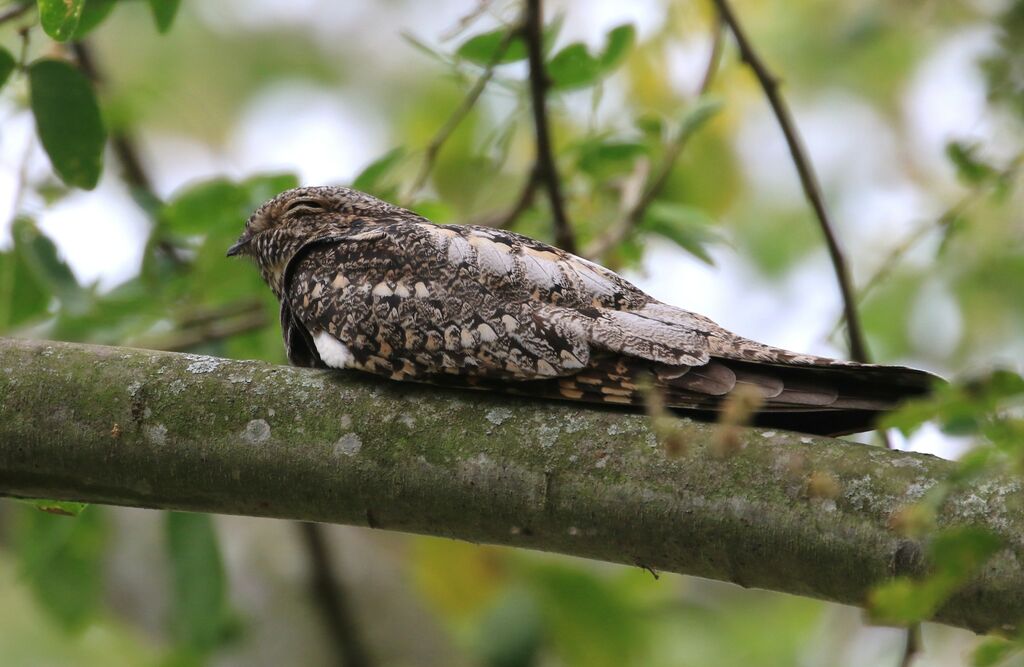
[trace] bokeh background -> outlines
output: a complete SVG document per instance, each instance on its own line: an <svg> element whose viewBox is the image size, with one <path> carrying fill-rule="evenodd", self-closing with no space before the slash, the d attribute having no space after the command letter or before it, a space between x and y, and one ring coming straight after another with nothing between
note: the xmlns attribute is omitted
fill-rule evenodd
<svg viewBox="0 0 1024 667"><path fill-rule="evenodd" d="M421 188L415 186L429 145L484 68L462 45L517 19L519 4L505 1L184 0L169 30L158 33L146 1L90 2L113 10L86 38L108 131L133 145L148 183L128 177L111 149L98 187L86 192L61 185L37 139L25 77L16 73L0 92L0 333L168 349L284 363L274 300L251 266L222 257L254 205L292 184L351 183L411 206L439 222L495 222L516 203L535 159L523 60L501 65L478 104L445 142ZM1024 1L737 0L734 7L791 103L849 258L873 357L962 378L998 366L1021 370L1024 346L1024 223L1019 170L1024 143ZM683 124L721 103L689 139L650 215L598 258L664 301L704 313L736 332L783 347L844 357L840 298L824 246L774 117L728 38L710 92L698 98L715 34L711 4L700 0L550 1L546 7L552 53L578 40L599 54L616 26L632 25L636 37L620 62L578 88L552 91L549 102L568 211L582 247L593 247L614 227ZM335 566L360 633L377 665L896 665L904 644L901 630L866 626L858 609L694 579L535 553L335 526L328 530ZM294 523L90 507L74 519L0 499L0 665L336 665L338 656L309 590L310 563ZM920 666L968 663L977 639L965 631L926 624ZM926 426L897 446L956 458L970 443ZM511 223L514 230L551 241L549 209L540 195ZM32 11L0 28L0 43L17 55L24 46L16 28L35 25ZM74 55L34 28L26 58Z"/></svg>

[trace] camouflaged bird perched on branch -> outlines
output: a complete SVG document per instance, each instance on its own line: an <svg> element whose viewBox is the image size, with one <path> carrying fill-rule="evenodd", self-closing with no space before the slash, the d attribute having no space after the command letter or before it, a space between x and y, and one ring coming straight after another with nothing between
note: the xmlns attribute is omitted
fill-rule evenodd
<svg viewBox="0 0 1024 667"><path fill-rule="evenodd" d="M660 392L666 407L711 419L731 392L743 388L761 398L755 423L816 434L838 435L870 429L878 416L907 398L925 393L935 376L903 367L865 365L784 351L735 335L705 317L655 300L610 270L559 249L515 233L479 226L437 225L412 212L346 187L293 188L264 203L247 221L244 233L227 254L254 257L263 277L281 303L281 324L289 361L298 366L357 369L394 379L509 391L535 396L642 407L646 389Z"/></svg>

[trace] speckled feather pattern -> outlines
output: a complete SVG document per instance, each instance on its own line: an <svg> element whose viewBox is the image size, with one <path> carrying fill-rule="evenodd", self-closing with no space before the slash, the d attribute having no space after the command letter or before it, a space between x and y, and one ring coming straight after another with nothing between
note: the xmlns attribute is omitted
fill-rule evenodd
<svg viewBox="0 0 1024 667"><path fill-rule="evenodd" d="M714 413L728 394L742 384L755 389L764 401L763 412L789 415L765 422L809 432L839 433L866 429L872 417L905 397L923 392L931 379L926 373L897 367L866 366L785 351L732 334L706 317L657 301L605 267L521 235L485 227L434 224L416 214L342 186L292 189L266 203L251 216L241 241L281 303L281 324L290 361L298 365L325 366L327 361L395 379L502 390L568 399L626 405L642 405L646 387L661 391L669 407ZM325 343L331 344L330 355L319 354Z"/></svg>

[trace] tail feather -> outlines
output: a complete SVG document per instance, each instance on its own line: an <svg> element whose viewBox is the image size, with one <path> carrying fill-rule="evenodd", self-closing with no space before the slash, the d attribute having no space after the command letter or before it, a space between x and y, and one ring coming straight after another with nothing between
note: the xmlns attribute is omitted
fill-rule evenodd
<svg viewBox="0 0 1024 667"><path fill-rule="evenodd" d="M704 366L687 368L656 366L634 358L609 355L596 355L579 375L558 379L556 388L547 388L531 382L529 393L618 405L643 406L646 387L661 392L666 408L703 419L716 420L728 395L739 387L755 388L763 401L753 420L754 424L822 435L843 435L872 429L880 416L910 398L926 394L939 379L927 372L894 366L781 364L714 359Z"/></svg>
<svg viewBox="0 0 1024 667"><path fill-rule="evenodd" d="M579 401L622 407L643 408L649 391L659 391L665 407L682 415L710 421L717 420L728 396L739 387L753 388L760 394L762 402L752 420L755 425L821 435L835 436L871 430L880 416L910 398L927 394L939 378L926 372L902 367L851 364L772 363L713 358L703 366L666 366L629 356L607 353L593 355L586 368L573 376L521 382L474 376L435 376L430 380L438 384L494 390L540 397Z"/></svg>

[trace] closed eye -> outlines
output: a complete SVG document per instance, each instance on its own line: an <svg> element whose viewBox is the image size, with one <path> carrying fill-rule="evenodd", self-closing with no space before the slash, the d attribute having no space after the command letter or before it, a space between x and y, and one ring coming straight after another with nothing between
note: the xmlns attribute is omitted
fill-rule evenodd
<svg viewBox="0 0 1024 667"><path fill-rule="evenodd" d="M289 203L285 210L285 214L301 211L318 212L326 210L322 202L314 199L298 199Z"/></svg>

